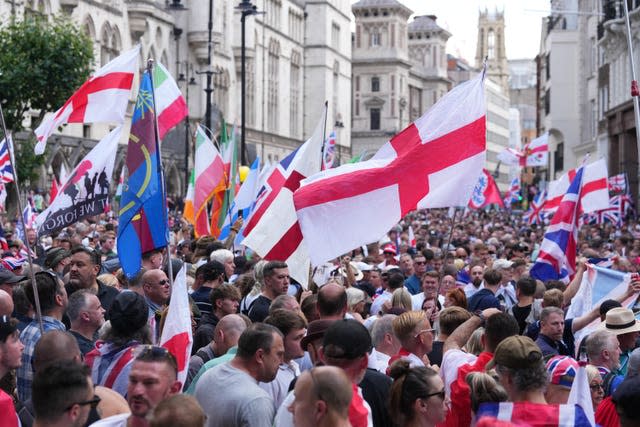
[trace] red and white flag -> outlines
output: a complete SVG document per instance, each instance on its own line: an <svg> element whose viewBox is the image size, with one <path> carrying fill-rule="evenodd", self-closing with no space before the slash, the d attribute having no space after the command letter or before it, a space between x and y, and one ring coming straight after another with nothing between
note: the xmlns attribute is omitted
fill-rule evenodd
<svg viewBox="0 0 640 427"><path fill-rule="evenodd" d="M311 137L299 148L284 160L273 170L266 183L270 190L264 191L244 232L247 237L243 240L242 244L252 249L266 260L277 260L284 261L288 264L290 276L300 283L303 287L307 287L310 266L308 252L301 232L293 202L294 192L299 188L301 180L319 172L322 164L323 131L327 109L325 104L324 112Z"/></svg>
<svg viewBox="0 0 640 427"><path fill-rule="evenodd" d="M474 209L479 209L492 204L496 204L504 209L504 204L495 180L491 175L488 170L483 169L468 204L468 207Z"/></svg>
<svg viewBox="0 0 640 427"><path fill-rule="evenodd" d="M581 187L579 214L588 213L609 208L609 204L608 173L605 159L601 159L585 166L582 188ZM559 179L549 183L547 199L544 208L544 212L555 212L560 204L562 198L567 191L570 183L576 175L576 169L573 169L562 175Z"/></svg>
<svg viewBox="0 0 640 427"><path fill-rule="evenodd" d="M92 123L109 122L123 124L135 73L137 71L140 45L130 49L101 68L92 76L67 100L63 106L52 115L47 116L34 132L38 140L34 150L37 155L43 155L48 137L60 126L67 123Z"/></svg>
<svg viewBox="0 0 640 427"><path fill-rule="evenodd" d="M483 79L481 75L456 87L448 93L425 114L383 146L372 159L327 170L306 180L294 195L294 201L300 226L310 253L312 265L319 265L352 249L378 240L408 212L418 209L467 205L485 161L486 133L486 110Z"/></svg>
<svg viewBox="0 0 640 427"><path fill-rule="evenodd" d="M547 131L544 134L534 139L524 146L524 155L525 163L523 166L531 167L540 166L546 166L548 162L548 141L549 135Z"/></svg>
<svg viewBox="0 0 640 427"><path fill-rule="evenodd" d="M160 340L160 346L169 350L176 359L178 367L178 379L184 386L187 375L189 360L193 341L191 319L191 312L187 290L186 267L186 263L179 271L173 284L168 311L164 326Z"/></svg>

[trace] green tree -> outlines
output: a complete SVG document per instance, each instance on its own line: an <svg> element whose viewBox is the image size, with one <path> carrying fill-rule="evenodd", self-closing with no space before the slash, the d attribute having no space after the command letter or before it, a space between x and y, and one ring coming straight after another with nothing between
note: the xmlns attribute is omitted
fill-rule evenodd
<svg viewBox="0 0 640 427"><path fill-rule="evenodd" d="M25 115L32 111L39 111L38 117L31 120L34 130L47 112L52 112L61 107L68 98L88 77L92 69L93 59L92 40L66 16L55 16L50 20L29 18L22 21L12 20L0 28L0 98L4 112L7 128L15 133L24 129L23 122ZM20 180L32 182L37 176L37 169L44 161L44 156L33 156L35 136L31 134L28 141L18 143L16 156L17 168Z"/></svg>

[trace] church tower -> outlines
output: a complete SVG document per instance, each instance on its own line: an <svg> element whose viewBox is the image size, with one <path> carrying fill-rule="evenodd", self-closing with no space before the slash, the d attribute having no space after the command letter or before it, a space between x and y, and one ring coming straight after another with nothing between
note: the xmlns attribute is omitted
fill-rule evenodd
<svg viewBox="0 0 640 427"><path fill-rule="evenodd" d="M508 79L509 73L506 55L505 44L505 30L504 12L498 12L497 9L493 12L488 12L487 9L479 14L478 27L478 33L476 57L476 67L481 68L485 58L487 58L487 73L488 77L500 86L505 94L509 93Z"/></svg>

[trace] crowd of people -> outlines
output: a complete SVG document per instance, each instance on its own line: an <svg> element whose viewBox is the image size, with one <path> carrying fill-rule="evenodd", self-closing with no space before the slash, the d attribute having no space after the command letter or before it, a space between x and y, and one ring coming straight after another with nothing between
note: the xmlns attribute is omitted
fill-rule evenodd
<svg viewBox="0 0 640 427"><path fill-rule="evenodd" d="M640 426L640 324L634 312L640 288L640 224L632 219L621 225L583 225L578 236L578 270L568 283L559 280L539 281L527 275L537 256L545 228L525 224L516 213L477 211L451 217L444 209L412 212L377 242L359 248L311 271L308 287L291 280L288 265L281 260L264 260L249 250L232 246L239 221L224 243L210 236L195 238L187 224L173 228L170 247L143 254L141 271L133 278L123 275L115 248L117 222L104 216L72 225L56 235L40 238L29 228L21 241L10 223L5 225L6 244L0 267L0 427L9 426L266 426L594 426ZM185 361L158 345L170 302L172 277L184 266L187 270L193 332L192 356ZM626 290L577 317L566 317L593 259L608 260L612 269L629 273ZM182 365L189 365L186 382L178 378ZM29 249L35 262L26 262Z"/></svg>

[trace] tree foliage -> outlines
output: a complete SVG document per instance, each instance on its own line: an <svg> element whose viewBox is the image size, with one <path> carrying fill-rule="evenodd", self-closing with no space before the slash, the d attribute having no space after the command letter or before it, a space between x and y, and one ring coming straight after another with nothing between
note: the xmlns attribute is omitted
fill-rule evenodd
<svg viewBox="0 0 640 427"><path fill-rule="evenodd" d="M0 97L8 129L17 132L24 129L23 121L27 112L34 111L38 112L38 118L32 121L33 129L40 123L46 112L52 112L61 107L68 98L88 77L91 71L93 62L93 53L92 40L67 17L57 16L48 20L44 18L28 18L22 21L12 20L0 28L0 91ZM44 160L42 156L36 157L32 156L33 140L23 144L18 144L17 167L21 179L30 181L36 178L35 170Z"/></svg>

